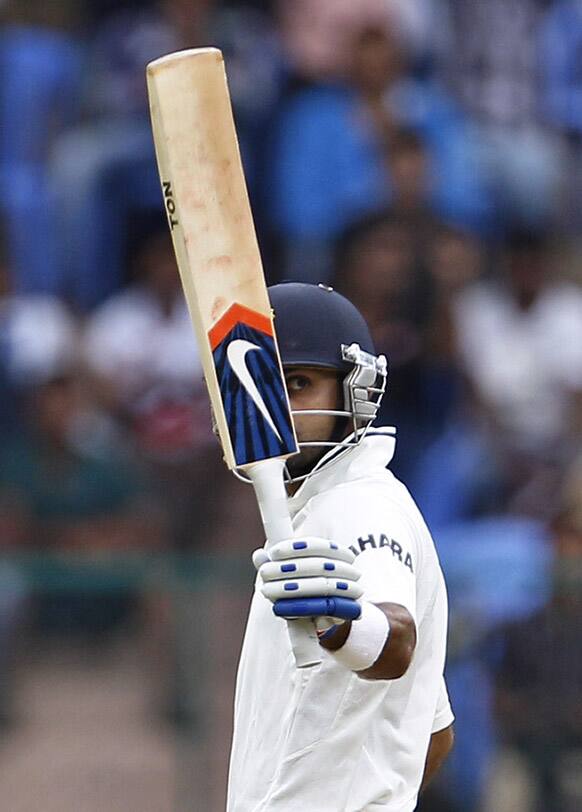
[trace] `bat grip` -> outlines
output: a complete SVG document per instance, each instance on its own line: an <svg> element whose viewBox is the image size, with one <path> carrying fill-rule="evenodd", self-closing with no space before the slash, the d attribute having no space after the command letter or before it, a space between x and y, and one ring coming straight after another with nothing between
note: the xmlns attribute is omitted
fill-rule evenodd
<svg viewBox="0 0 582 812"><path fill-rule="evenodd" d="M287 497L283 477L284 461L280 459L272 459L259 462L246 470L252 482L259 508L263 525L269 546L294 537L294 531L287 504ZM288 620L289 635L297 667L301 668L310 667L320 663L322 658L314 624L308 619Z"/></svg>

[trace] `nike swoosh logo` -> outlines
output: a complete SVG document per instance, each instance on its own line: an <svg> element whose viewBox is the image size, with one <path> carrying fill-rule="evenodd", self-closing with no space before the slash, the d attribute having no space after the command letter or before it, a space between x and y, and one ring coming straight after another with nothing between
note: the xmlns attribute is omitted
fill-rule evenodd
<svg viewBox="0 0 582 812"><path fill-rule="evenodd" d="M281 443L283 442L281 437L274 423L266 405L246 365L246 356L249 351L261 350L262 348L246 340L240 339L235 339L229 345L227 349L227 358L232 369L264 418Z"/></svg>

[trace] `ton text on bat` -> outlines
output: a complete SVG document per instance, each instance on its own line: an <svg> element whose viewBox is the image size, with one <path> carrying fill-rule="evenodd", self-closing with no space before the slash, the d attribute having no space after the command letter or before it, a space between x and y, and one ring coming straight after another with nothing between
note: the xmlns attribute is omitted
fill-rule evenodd
<svg viewBox="0 0 582 812"><path fill-rule="evenodd" d="M179 222L175 215L176 210L176 206L173 195L172 187L170 181L163 181L163 189L165 205L171 230L173 230L175 226L179 224Z"/></svg>

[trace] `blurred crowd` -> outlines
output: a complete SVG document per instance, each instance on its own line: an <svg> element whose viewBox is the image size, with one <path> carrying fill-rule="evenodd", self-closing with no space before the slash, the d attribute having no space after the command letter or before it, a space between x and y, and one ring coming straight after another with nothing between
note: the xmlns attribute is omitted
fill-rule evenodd
<svg viewBox="0 0 582 812"><path fill-rule="evenodd" d="M34 551L100 561L115 552L227 552L257 546L257 520L247 492L224 472L212 433L200 367L165 225L148 116L144 69L149 60L179 48L216 45L224 52L246 174L268 281L295 280L330 283L358 305L390 363L389 389L379 422L397 425L399 441L394 469L410 488L434 532L449 585L451 608L449 683L457 719L457 748L427 808L463 812L479 811L501 746L520 754L533 782L532 812L571 812L581 804L582 698L582 2L578 0L150 0L4 0L0 5L0 173L3 189L0 218L0 543L5 555L0 564L0 672L22 617L44 633L83 634L98 640L135 613L139 598L132 589L97 600L84 590L30 595L13 555Z"/></svg>

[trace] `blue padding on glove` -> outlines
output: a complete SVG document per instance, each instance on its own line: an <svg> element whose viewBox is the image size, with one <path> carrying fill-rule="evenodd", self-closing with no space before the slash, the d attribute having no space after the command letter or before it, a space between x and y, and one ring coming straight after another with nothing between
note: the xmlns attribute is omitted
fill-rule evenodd
<svg viewBox="0 0 582 812"><path fill-rule="evenodd" d="M335 597L311 597L313 598L289 599L281 599L274 602L273 611L277 616L287 618L328 616L348 620L354 620L360 617L361 607L358 601L349 598Z"/></svg>

